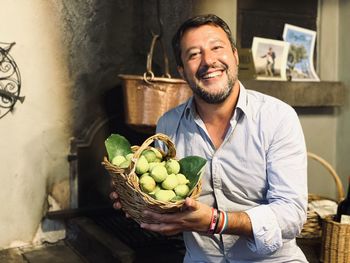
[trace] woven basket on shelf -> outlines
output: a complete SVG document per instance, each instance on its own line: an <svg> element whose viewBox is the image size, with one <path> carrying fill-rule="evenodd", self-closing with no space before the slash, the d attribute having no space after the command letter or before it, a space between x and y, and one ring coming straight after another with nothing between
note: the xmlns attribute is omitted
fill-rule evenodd
<svg viewBox="0 0 350 263"><path fill-rule="evenodd" d="M142 211L149 210L160 213L168 213L180 211L183 204L184 200L173 202L166 202L157 200L142 191L139 186L138 177L135 172L136 163L142 152L149 147L156 140L162 140L168 148L167 153L161 152L164 158L176 158L176 150L174 145L168 136L159 133L147 138L141 146L133 146L132 150L134 154L129 167L125 169L120 168L110 163L106 156L102 163L111 176L114 189L118 194L124 211L138 223L145 222L150 222L142 217ZM200 179L189 196L195 199L199 197L201 190L201 181Z"/></svg>
<svg viewBox="0 0 350 263"><path fill-rule="evenodd" d="M350 224L342 224L338 222L333 221L334 215L330 215L325 218L323 222L322 232L323 231L322 237L321 258L320 257L321 262L330 263L350 263Z"/></svg>
<svg viewBox="0 0 350 263"><path fill-rule="evenodd" d="M298 238L320 238L322 234L322 221L319 215L314 211L307 209L307 220L303 227L303 228ZM343 199L344 195L343 186L341 181L338 175L333 167L325 160L319 156L313 153L307 152L308 157L319 162L329 173L333 178L336 185L337 194L337 198L336 203ZM309 203L313 201L320 200L333 200L330 198L325 197L315 194L309 193L308 198Z"/></svg>
<svg viewBox="0 0 350 263"><path fill-rule="evenodd" d="M124 97L125 119L127 125L139 131L153 134L158 120L164 113L180 104L184 102L192 95L192 91L188 85L184 80L176 78L171 78L169 71L168 59L162 42L159 35L154 35L152 40L150 49L147 58L146 72L142 75L130 75L120 74L119 76L122 80ZM158 40L160 43L163 51L164 65L164 76L160 77L155 77L152 68L152 61L154 46Z"/></svg>

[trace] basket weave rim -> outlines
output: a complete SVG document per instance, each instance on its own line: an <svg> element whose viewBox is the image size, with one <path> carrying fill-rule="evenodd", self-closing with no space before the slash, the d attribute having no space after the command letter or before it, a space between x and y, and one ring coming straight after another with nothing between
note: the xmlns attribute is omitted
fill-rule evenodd
<svg viewBox="0 0 350 263"><path fill-rule="evenodd" d="M182 79L176 78L157 77L154 77L153 80L150 80L151 83L154 82L174 83L188 84L187 83L187 82ZM141 75L133 75L123 74L119 74L118 77L124 80L144 80L144 77Z"/></svg>
<svg viewBox="0 0 350 263"><path fill-rule="evenodd" d="M314 153L308 151L307 154L308 158L312 159L316 161L322 165L328 172L332 178L335 183L337 192L337 196L336 200L327 197L312 193L308 193L308 204L310 201L323 200L330 200L334 201L338 203L344 198L344 193L343 186L339 177L335 170L331 165L331 164L321 157ZM307 213L307 219L298 238L318 238L322 236L321 221L318 214L314 211L310 211L308 208Z"/></svg>
<svg viewBox="0 0 350 263"><path fill-rule="evenodd" d="M136 149L136 150L131 160L130 169L130 173L134 173L135 171L137 161L141 155L143 151L147 149L155 140L161 140L166 145L168 149L165 156L167 158L175 158L176 154L176 150L175 146L171 140L167 135L160 133L154 134L156 135L151 136L144 141L140 147L134 149Z"/></svg>
<svg viewBox="0 0 350 263"><path fill-rule="evenodd" d="M320 163L329 173L332 177L335 183L337 192L337 202L340 202L344 197L344 192L342 183L340 178L335 170L330 163L318 155L312 152L307 152L307 156L312 159Z"/></svg>

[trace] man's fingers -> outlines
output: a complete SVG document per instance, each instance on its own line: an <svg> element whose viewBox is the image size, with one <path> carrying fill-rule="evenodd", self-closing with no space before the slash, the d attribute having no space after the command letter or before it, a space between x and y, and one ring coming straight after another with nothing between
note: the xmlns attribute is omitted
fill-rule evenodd
<svg viewBox="0 0 350 263"><path fill-rule="evenodd" d="M155 213L151 211L147 210L146 210L142 212L143 216L143 217L149 221L153 222L170 223L174 223L178 221L178 216L177 216L174 214L161 214Z"/></svg>
<svg viewBox="0 0 350 263"><path fill-rule="evenodd" d="M117 193L115 192L111 192L109 196L111 200L117 200L119 197Z"/></svg>
<svg viewBox="0 0 350 263"><path fill-rule="evenodd" d="M113 208L117 209L121 209L122 207L120 203L121 202L114 202L113 204Z"/></svg>
<svg viewBox="0 0 350 263"><path fill-rule="evenodd" d="M170 224L172 225L166 224L160 223L160 224L142 223L141 223L140 227L147 230L160 233L164 235L168 235L168 236L177 234L181 232L176 224Z"/></svg>

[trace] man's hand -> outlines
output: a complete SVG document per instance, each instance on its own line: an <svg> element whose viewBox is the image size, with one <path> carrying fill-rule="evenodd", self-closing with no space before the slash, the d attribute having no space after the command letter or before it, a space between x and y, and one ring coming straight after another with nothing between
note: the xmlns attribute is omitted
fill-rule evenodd
<svg viewBox="0 0 350 263"><path fill-rule="evenodd" d="M143 211L143 216L149 220L156 223L142 223L141 227L148 230L161 233L165 235L174 235L184 231L207 232L210 224L212 212L212 208L195 200L191 198L187 197L183 206L181 212L173 213L161 214L153 212L147 210Z"/></svg>
<svg viewBox="0 0 350 263"><path fill-rule="evenodd" d="M117 193L118 192L111 192L109 196L113 203L113 208L117 209L121 209L122 207L121 203L120 202L119 197Z"/></svg>

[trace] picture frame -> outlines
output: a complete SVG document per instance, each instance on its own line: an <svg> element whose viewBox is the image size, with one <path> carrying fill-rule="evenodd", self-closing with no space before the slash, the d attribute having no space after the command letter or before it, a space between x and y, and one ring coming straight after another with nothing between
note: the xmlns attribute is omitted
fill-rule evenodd
<svg viewBox="0 0 350 263"><path fill-rule="evenodd" d="M287 72L288 78L294 81L320 81L319 77L315 71L313 61L313 57L315 45L316 35L316 31L311 30L289 24L285 24L283 34L283 41L290 43L290 46L287 61Z"/></svg>
<svg viewBox="0 0 350 263"><path fill-rule="evenodd" d="M265 38L258 37L254 37L252 44L252 51L257 80L267 80L286 81L287 79L286 71L288 51L289 51L289 43L284 41Z"/></svg>
<svg viewBox="0 0 350 263"><path fill-rule="evenodd" d="M240 80L244 80L255 79L255 70L253 58L251 49L249 48L240 48L238 49L239 61L239 65L238 70L239 78Z"/></svg>

